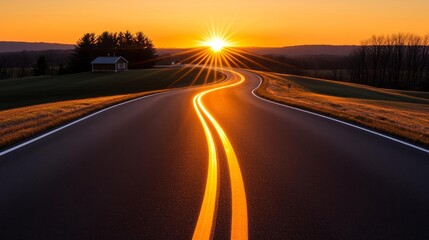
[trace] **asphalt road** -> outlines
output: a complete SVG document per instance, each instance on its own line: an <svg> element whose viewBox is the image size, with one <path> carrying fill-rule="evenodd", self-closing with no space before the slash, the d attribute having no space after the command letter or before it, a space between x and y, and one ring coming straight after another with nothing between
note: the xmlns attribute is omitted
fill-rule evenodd
<svg viewBox="0 0 429 240"><path fill-rule="evenodd" d="M205 197L215 199L213 217L207 226L213 239L226 239L236 236L253 239L429 239L429 154L422 151L371 133L311 114L273 104L256 98L252 93L260 81L256 75L241 70L237 70L246 80L240 84L241 76L231 72L230 80L219 84L182 90L146 98L105 111L6 154L0 156L0 239L192 239L199 218L211 219L209 214L202 216L202 203ZM216 148L216 157L209 161L212 151L208 144L208 130L212 135L213 144ZM201 105L195 104L197 94L223 87L200 97ZM216 127L203 111L202 106L211 114L221 129ZM211 166L217 170L214 180L206 178ZM240 194L240 182L244 183L245 199ZM209 182L215 187L211 194L206 191ZM203 116L198 118L196 108ZM226 136L219 135L222 129Z"/></svg>

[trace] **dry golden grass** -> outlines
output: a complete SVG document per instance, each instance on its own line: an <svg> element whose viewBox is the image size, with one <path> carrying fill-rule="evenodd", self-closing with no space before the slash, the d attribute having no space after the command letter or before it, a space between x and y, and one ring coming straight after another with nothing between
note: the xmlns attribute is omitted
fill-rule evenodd
<svg viewBox="0 0 429 240"><path fill-rule="evenodd" d="M0 111L0 148L7 146L34 135L88 114L109 106L128 100L161 91L151 91L142 93L121 95L75 100L55 102L7 110Z"/></svg>
<svg viewBox="0 0 429 240"><path fill-rule="evenodd" d="M346 83L340 83L318 79L306 78L294 76L275 74L263 72L257 72L264 80L260 88L257 90L257 94L266 98L279 102L320 113L378 130L406 139L410 140L418 144L429 145L429 101L426 99L404 94L397 91L391 91L364 86L356 84ZM289 90L288 84L292 86ZM332 94L325 94L328 92Z"/></svg>

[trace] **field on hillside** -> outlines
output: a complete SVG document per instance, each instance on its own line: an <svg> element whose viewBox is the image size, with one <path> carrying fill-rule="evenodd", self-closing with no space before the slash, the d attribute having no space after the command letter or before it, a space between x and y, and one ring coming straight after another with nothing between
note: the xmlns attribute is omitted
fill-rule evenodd
<svg viewBox="0 0 429 240"><path fill-rule="evenodd" d="M120 73L85 73L51 77L37 77L0 81L0 149L37 134L93 112L120 102L169 89L207 83L224 79L224 75L217 73L215 78L214 74L208 74L205 70L199 74L199 69L192 70L188 75L182 75L190 69L156 69L152 70L136 70Z"/></svg>
<svg viewBox="0 0 429 240"><path fill-rule="evenodd" d="M184 78L183 74L190 70L186 68L166 68L160 69L130 70L126 72L114 73L94 73L90 72L75 74L56 76L28 77L27 78L0 80L0 110L10 109L38 104L69 100L119 95L179 87L202 84L206 82L210 82L215 79L213 72L208 74L207 70L203 70L197 79L200 69L195 69L191 71ZM215 78L221 79L223 75L217 74Z"/></svg>
<svg viewBox="0 0 429 240"><path fill-rule="evenodd" d="M257 92L260 96L279 102L331 116L381 131L386 132L411 141L428 146L429 144L429 94L427 93L381 89L357 84L338 82L320 79L288 75L263 72L256 72L264 79L263 83Z"/></svg>

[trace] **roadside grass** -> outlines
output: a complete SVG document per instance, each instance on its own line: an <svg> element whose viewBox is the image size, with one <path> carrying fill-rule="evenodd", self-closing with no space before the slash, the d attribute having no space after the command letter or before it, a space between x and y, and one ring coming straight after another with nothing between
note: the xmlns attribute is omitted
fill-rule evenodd
<svg viewBox="0 0 429 240"><path fill-rule="evenodd" d="M92 98L76 100L63 101L36 105L13 109L5 110L0 112L0 147L4 147L13 144L20 140L27 138L44 131L50 129L74 119L78 118L106 107L131 99L153 93L154 92L144 92L146 93L135 94L119 95L106 97Z"/></svg>
<svg viewBox="0 0 429 240"><path fill-rule="evenodd" d="M136 70L120 73L82 73L69 75L48 77L34 77L19 79L0 81L0 148L7 147L24 139L35 135L96 111L121 102L146 95L181 87L205 84L207 71L205 70L197 77L199 69L193 70L181 79L183 72L179 69L148 69L146 70ZM224 79L225 75L219 74L215 75L210 72L207 83Z"/></svg>
<svg viewBox="0 0 429 240"><path fill-rule="evenodd" d="M312 78L281 74L277 74L257 71L257 72L263 79L263 83L256 93L261 96L274 101L320 113L380 131L385 132L421 145L429 146L429 102L428 95L425 93L380 89L363 85ZM291 83L291 88L287 87Z"/></svg>
<svg viewBox="0 0 429 240"><path fill-rule="evenodd" d="M425 92L411 91L395 90L388 90L392 92L401 94L411 96L420 98L427 99L429 100L429 92Z"/></svg>

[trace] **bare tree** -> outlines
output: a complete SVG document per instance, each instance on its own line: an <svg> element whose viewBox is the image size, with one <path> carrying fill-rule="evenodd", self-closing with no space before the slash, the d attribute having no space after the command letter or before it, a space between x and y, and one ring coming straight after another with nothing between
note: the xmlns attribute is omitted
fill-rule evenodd
<svg viewBox="0 0 429 240"><path fill-rule="evenodd" d="M406 89L421 89L428 85L429 57L429 36L422 37L412 34L402 34L400 33L387 36L375 36L365 41L350 54L350 68L351 80L355 82L367 84L379 87L397 88Z"/></svg>

